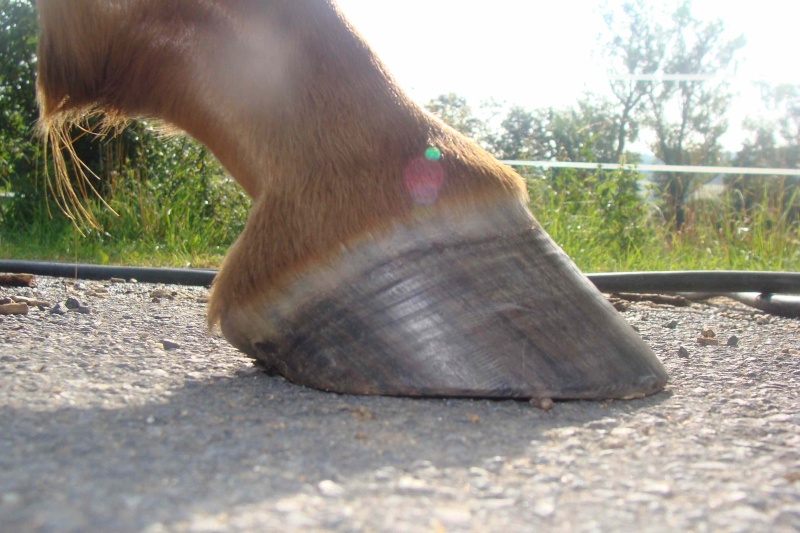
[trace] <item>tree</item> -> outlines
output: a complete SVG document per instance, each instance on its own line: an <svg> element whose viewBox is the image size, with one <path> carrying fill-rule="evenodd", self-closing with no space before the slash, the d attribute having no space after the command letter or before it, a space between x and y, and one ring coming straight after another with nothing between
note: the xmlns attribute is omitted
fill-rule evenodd
<svg viewBox="0 0 800 533"><path fill-rule="evenodd" d="M735 164L742 167L800 169L800 88L792 85L781 85L775 86L761 85L762 96L767 107L776 118L754 120L749 118L745 123L745 128L751 132L734 159ZM800 178L781 175L769 176L749 176L736 176L726 181L726 187L739 192L734 198L738 198L739 204L735 207L751 209L758 203L766 203L775 206L796 219L800 214Z"/></svg>
<svg viewBox="0 0 800 533"><path fill-rule="evenodd" d="M5 187L14 193L13 200L8 207L5 218L27 219L32 211L45 196L44 173L39 167L49 164L42 159L42 152L36 132L38 113L35 84L36 80L38 33L38 23L35 5L30 0L0 0L0 169ZM125 161L132 150L131 140L138 135L133 130L118 138L112 139L105 143L94 142L93 136L83 136L72 145L80 158L101 177L106 177L120 166L120 161ZM105 183L101 183L96 187L103 193ZM112 153L118 159L113 161Z"/></svg>
<svg viewBox="0 0 800 533"><path fill-rule="evenodd" d="M689 78L679 81L669 81L653 86L648 94L650 116L648 122L657 134L653 152L668 165L712 165L717 163L722 151L718 140L727 129L726 113L731 97L727 82L723 81L714 82L706 79ZM724 73L732 63L736 51L744 45L744 38L724 40L724 24L719 20L705 22L692 18L690 1L684 1L673 14L673 40L664 64L664 74L712 76ZM683 225L685 203L700 181L699 175L666 173L656 178L669 213L673 215L677 230Z"/></svg>
<svg viewBox="0 0 800 533"><path fill-rule="evenodd" d="M540 109L533 111L528 110L520 106L512 106L507 112L500 124L499 131L491 132L488 136L489 149L500 159L509 160L549 160L552 156L552 147L548 128L551 120L551 109Z"/></svg>
<svg viewBox="0 0 800 533"><path fill-rule="evenodd" d="M662 82L649 81L645 84L629 85L627 95L633 103L644 92L639 101L642 124L651 130L655 138L652 148L656 156L669 165L708 165L717 163L721 153L719 139L728 127L725 116L731 97L724 75L731 68L736 53L744 44L743 36L728 40L722 20L702 21L692 16L692 0L680 0L666 25L659 23L641 0L623 4L622 9L610 12L606 18L628 28L627 38L607 40L608 54L629 69L626 73L639 82L642 74L661 76ZM667 213L673 217L677 230L683 225L685 203L700 182L700 176L689 174L661 173L655 179ZM648 39L656 41L645 45Z"/></svg>
<svg viewBox="0 0 800 533"><path fill-rule="evenodd" d="M762 94L767 104L777 115L777 129L781 139L782 145L785 149L783 155L783 164L788 168L798 168L800 164L800 130L800 86L783 84L772 88L768 86L762 86Z"/></svg>
<svg viewBox="0 0 800 533"><path fill-rule="evenodd" d="M620 119L617 108L612 101L587 94L573 106L562 108L540 108L532 111L516 106L509 109L497 132L491 132L488 136L490 149L501 159L592 162L606 163L616 161L616 142ZM634 154L626 154L629 161L637 159Z"/></svg>
<svg viewBox="0 0 800 533"><path fill-rule="evenodd" d="M0 0L0 174L7 188L13 189L21 199L34 185L30 179L39 160L40 154L35 138L35 126L38 113L35 95L35 78L38 22L35 7L27 0Z"/></svg>
<svg viewBox="0 0 800 533"><path fill-rule="evenodd" d="M618 107L611 101L588 94L579 100L576 106L557 110L551 110L551 122L549 128L556 159L563 161L576 161L606 163L616 163L623 159L630 163L638 160L638 155L627 153L619 153L619 132L624 131L626 136L623 141L631 140L633 129L624 129L621 122L625 120L619 113Z"/></svg>
<svg viewBox="0 0 800 533"><path fill-rule="evenodd" d="M38 36L38 24L35 6L28 0L0 0L0 187L13 193L13 199L0 205L0 214L5 225L28 224L48 199L44 182L44 161L35 129L38 113L35 90ZM92 184L106 201L113 202L115 194L127 195L125 188L151 187L165 191L165 196L174 195L179 187L198 192L190 200L197 203L195 211L199 216L214 217L218 206L208 202L209 192L225 180L224 172L208 150L188 138L162 138L149 123L133 122L126 129L114 137L100 141L93 135L77 135L73 147L81 160L95 173L100 182ZM231 195L238 202L239 198Z"/></svg>
<svg viewBox="0 0 800 533"><path fill-rule="evenodd" d="M616 2L604 4L603 15L606 26L606 32L603 37L603 51L609 67L609 75L610 87L619 105L614 155L612 162L618 162L625 153L627 140L635 141L638 135L639 125L637 117L641 112L651 87L646 78L658 72L665 57L667 38L664 34L664 28L658 24L650 6L643 0L638 0L620 5Z"/></svg>
<svg viewBox="0 0 800 533"><path fill-rule="evenodd" d="M486 126L484 122L474 116L472 109L467 103L466 99L453 93L449 93L440 95L426 103L425 108L446 123L458 131L476 140L480 140L486 135Z"/></svg>

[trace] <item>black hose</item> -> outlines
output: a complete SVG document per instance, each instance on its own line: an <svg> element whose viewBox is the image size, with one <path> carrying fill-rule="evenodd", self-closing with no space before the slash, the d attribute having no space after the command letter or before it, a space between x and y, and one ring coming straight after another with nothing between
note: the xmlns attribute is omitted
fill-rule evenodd
<svg viewBox="0 0 800 533"><path fill-rule="evenodd" d="M117 278L128 280L133 278L140 282L174 284L196 286L210 286L215 276L217 271L212 269L191 269L114 266L14 260L0 260L0 272L17 273L23 273L46 276L93 280L106 280Z"/></svg>
<svg viewBox="0 0 800 533"><path fill-rule="evenodd" d="M670 271L666 272L640 272L588 274L589 278L601 292L612 293L619 292L698 293L725 294L741 302L773 314L793 317L800 316L800 297L772 295L800 294L800 273L778 272L719 271ZM112 278L135 279L142 282L174 284L197 286L210 286L216 274L216 270L89 265L34 261L0 260L0 272L17 273L27 273L36 275L94 280L107 280Z"/></svg>
<svg viewBox="0 0 800 533"><path fill-rule="evenodd" d="M780 295L760 293L755 293L741 292L726 295L744 304L761 310L770 314L793 318L800 318L800 297L796 296Z"/></svg>
<svg viewBox="0 0 800 533"><path fill-rule="evenodd" d="M641 272L589 274L588 276L601 292L659 292L663 293L692 292L725 293L746 292L793 294L800 294L800 273L780 272L718 271L661 271L659 272Z"/></svg>

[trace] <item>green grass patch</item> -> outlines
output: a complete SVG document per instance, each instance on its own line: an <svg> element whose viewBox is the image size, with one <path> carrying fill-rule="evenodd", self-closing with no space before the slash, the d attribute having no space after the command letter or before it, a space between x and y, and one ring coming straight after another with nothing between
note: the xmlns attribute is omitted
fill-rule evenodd
<svg viewBox="0 0 800 533"><path fill-rule="evenodd" d="M676 233L655 205L644 201L639 190L639 175L631 172L585 172L563 171L527 176L533 213L550 234L584 272L722 269L788 271L800 271L800 222L793 207L797 202L772 193L742 207L734 190L717 198L694 201L687 206L686 224ZM131 172L121 173L108 183L106 197L116 215L95 200L88 204L104 230L79 232L43 195L23 215L8 202L0 208L3 222L0 232L0 256L7 258L144 266L218 267L227 250L243 228L251 200L215 166L208 172L198 173L195 167L183 173L180 160L157 180Z"/></svg>
<svg viewBox="0 0 800 533"><path fill-rule="evenodd" d="M104 184L106 201L113 211L94 198L86 203L102 229L77 229L44 192L35 200L24 198L9 202L0 211L3 221L0 231L0 256L8 258L142 266L217 267L232 243L243 229L251 202L242 190L215 165L202 173L189 165L189 171L180 170L182 161L178 161L156 179L135 170L116 174Z"/></svg>
<svg viewBox="0 0 800 533"><path fill-rule="evenodd" d="M781 191L766 193L749 207L737 207L741 194L736 191L727 191L717 198L692 201L686 207L686 222L679 231L674 231L672 220L665 219L656 205L643 201L639 185L639 176L632 172L595 172L587 175L567 170L548 174L527 176L532 210L547 231L584 272L684 270L741 270L800 271L800 223L796 209L797 197L786 198Z"/></svg>

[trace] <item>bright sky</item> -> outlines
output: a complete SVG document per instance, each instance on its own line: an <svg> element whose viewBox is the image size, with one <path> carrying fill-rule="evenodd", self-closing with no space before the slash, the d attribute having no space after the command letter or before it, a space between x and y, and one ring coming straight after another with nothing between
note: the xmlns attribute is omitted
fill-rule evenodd
<svg viewBox="0 0 800 533"><path fill-rule="evenodd" d="M488 98L532 108L571 105L585 91L607 94L606 67L597 51L597 36L603 24L597 8L601 0L485 0L338 0L340 7L372 46L401 84L414 98L423 103L442 93L454 92L464 97L475 107ZM751 82L800 83L800 67L796 58L797 26L800 4L797 0L760 0L756 2L736 2L716 0L695 0L695 15L701 18L723 18L731 38L744 33L748 43L739 53L738 67L731 88L739 94L730 115L731 130L724 142L730 148L737 148L742 136L736 130L747 114L758 113L759 98Z"/></svg>

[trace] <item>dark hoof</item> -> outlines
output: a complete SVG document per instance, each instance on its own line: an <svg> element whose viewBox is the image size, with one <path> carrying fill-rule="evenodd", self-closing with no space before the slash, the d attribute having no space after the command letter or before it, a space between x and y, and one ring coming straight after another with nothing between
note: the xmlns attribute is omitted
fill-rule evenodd
<svg viewBox="0 0 800 533"><path fill-rule="evenodd" d="M417 396L584 399L634 398L660 391L668 376L653 352L532 219L521 228L518 212L497 211L460 225L436 219L409 228L405 226L378 240L368 241L340 257L333 266L321 267L295 281L278 300L261 306L251 305L223 318L223 331L235 345L292 382L318 389L342 393ZM486 235L490 226L511 228L507 233Z"/></svg>

